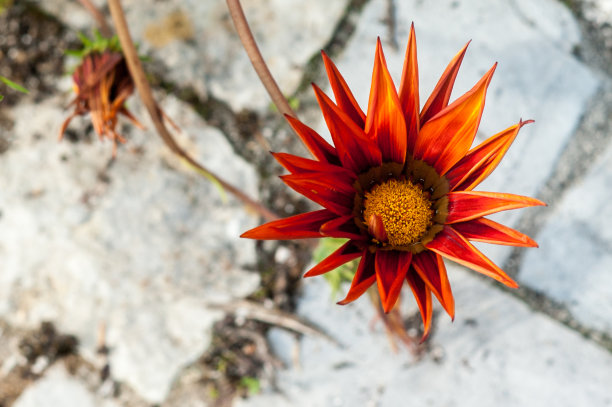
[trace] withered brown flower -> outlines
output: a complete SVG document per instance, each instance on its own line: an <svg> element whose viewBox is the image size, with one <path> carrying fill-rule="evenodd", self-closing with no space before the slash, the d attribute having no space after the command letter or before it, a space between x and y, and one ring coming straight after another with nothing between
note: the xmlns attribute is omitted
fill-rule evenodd
<svg viewBox="0 0 612 407"><path fill-rule="evenodd" d="M93 126L100 139L107 138L113 141L113 156L116 155L117 142L125 143L125 139L115 130L119 114L123 114L139 128L144 127L131 113L125 106L126 99L133 93L134 83L129 71L123 53L106 49L105 51L94 51L85 55L73 74L73 86L76 97L70 104L75 106L73 113L64 122L60 131L60 140L62 139L67 127L72 119L76 116L90 113Z"/></svg>

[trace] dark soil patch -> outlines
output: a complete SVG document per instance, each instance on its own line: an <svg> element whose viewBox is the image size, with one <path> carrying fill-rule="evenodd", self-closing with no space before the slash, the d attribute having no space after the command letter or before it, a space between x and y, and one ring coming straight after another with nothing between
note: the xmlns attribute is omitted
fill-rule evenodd
<svg viewBox="0 0 612 407"><path fill-rule="evenodd" d="M0 75L5 77L25 87L36 100L40 99L48 95L56 89L55 84L58 77L64 74L64 50L77 47L78 42L75 35L69 32L54 18L42 12L29 2L25 1L17 1L0 14ZM24 95L5 86L1 86L0 89L5 98L1 103L8 105L15 104Z"/></svg>

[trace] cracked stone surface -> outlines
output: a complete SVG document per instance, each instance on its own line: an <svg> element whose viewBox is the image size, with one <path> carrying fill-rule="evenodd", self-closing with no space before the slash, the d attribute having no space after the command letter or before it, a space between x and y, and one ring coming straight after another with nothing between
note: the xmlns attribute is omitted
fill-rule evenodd
<svg viewBox="0 0 612 407"><path fill-rule="evenodd" d="M269 99L239 41L224 1L179 0L151 3L138 0L122 1L132 35L142 46L142 52L151 52L155 59L161 61L167 69L166 79L178 85L195 90L204 99L208 92L230 104L236 111L245 108L263 110L270 106ZM283 91L287 94L294 92L302 77L302 68L311 56L322 48L330 38L337 21L345 10L348 0L310 0L306 2L298 0L250 0L243 2L243 7L262 53L265 57L271 71ZM86 30L91 20L77 3L65 0L41 1L40 5L72 26Z"/></svg>
<svg viewBox="0 0 612 407"><path fill-rule="evenodd" d="M531 310L518 300L493 288L463 269L452 266L448 270L457 306L456 319L452 324L446 315L437 315L439 322L432 344L434 351L418 362L405 351L395 354L391 350L380 322L370 329L375 312L366 298L343 308L332 303L328 284L321 279L307 279L298 313L318 324L341 343L339 347L323 339L307 337L300 342L301 365L278 373L278 384L282 393L267 392L248 400L235 403L241 407L278 406L387 406L410 405L454 406L473 405L477 406L578 405L611 406L612 400L607 384L612 371L612 356L609 352L583 340L581 335ZM283 350L292 341L279 332L272 332L271 339ZM405 287L406 299L410 296Z"/></svg>
<svg viewBox="0 0 612 407"><path fill-rule="evenodd" d="M106 168L111 153L110 144L95 141L72 144L65 140L60 144L54 139L65 113L63 99L53 98L34 106L23 102L11 112L16 121L11 138L11 145L0 161L1 204L0 237L0 316L19 326L36 326L42 321L53 321L61 330L77 335L84 356L94 360L100 324L105 324L113 377L129 384L145 398L153 402L163 401L177 372L207 349L213 323L222 317L222 313L206 309L206 302L226 302L249 295L259 284L258 274L243 270L243 266L255 262L254 242L238 238L239 232L255 225L257 220L232 199L224 202L213 184L190 172L170 155L153 132L129 131L129 141L113 165ZM252 196L256 196L257 175L252 167L237 156L220 132L207 126L186 106L168 97L163 102L166 112L180 123L185 134L183 141L194 155ZM137 109L139 117L145 117L143 109ZM29 120L33 110L37 120Z"/></svg>
<svg viewBox="0 0 612 407"><path fill-rule="evenodd" d="M602 226L602 221L612 218L612 208L609 202L612 197L612 147L609 147L577 185L568 192L550 220L538 236L540 247L539 253L527 253L520 275L522 282L566 305L572 314L589 326L603 332L612 332L612 275L610 267L612 263L612 233L609 228Z"/></svg>

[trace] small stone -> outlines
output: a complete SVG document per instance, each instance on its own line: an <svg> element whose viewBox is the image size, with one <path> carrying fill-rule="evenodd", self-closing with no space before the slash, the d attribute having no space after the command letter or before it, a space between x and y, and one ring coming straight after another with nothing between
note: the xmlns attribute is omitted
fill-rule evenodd
<svg viewBox="0 0 612 407"><path fill-rule="evenodd" d="M289 260L292 254L290 250L287 247L283 246L279 246L276 251L275 254L274 259L276 263L284 264L285 263Z"/></svg>

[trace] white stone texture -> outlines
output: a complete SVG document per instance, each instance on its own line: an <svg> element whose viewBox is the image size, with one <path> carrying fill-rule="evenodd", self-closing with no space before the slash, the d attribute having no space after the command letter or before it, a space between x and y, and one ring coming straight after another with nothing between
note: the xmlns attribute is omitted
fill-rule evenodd
<svg viewBox="0 0 612 407"><path fill-rule="evenodd" d="M59 365L49 370L44 376L26 389L14 403L12 407L117 407L111 400L102 400L97 398L80 382L68 374L63 366Z"/></svg>
<svg viewBox="0 0 612 407"><path fill-rule="evenodd" d="M399 46L396 50L389 44L386 0L371 0L359 18L357 29L344 51L335 61L364 111L367 107L374 54L377 36L381 37L388 67L398 88L410 26L414 21L417 41L421 106L425 102L447 64L468 40L472 40L458 75L451 101L470 89L495 62L499 63L488 91L485 108L476 143L524 119L535 119L535 123L524 127L497 170L476 189L535 196L549 176L564 147L572 136L584 112L585 105L600 86L599 78L571 55L571 50L580 41L578 25L568 10L555 0L529 1L506 1L476 0L466 1L444 0L432 2L416 0L396 1L396 39ZM523 211L511 211L493 217L506 224L514 226ZM487 254L501 263L509 253L508 247L487 247ZM318 128L326 137L328 133L322 120Z"/></svg>
<svg viewBox="0 0 612 407"><path fill-rule="evenodd" d="M500 291L458 267L451 266L449 272L457 306L456 318L453 324L445 314L437 315L437 330L432 343L437 360L430 354L418 362L403 348L397 355L391 351L380 321L371 328L374 311L366 296L345 307L335 305L330 299L329 287L323 279L307 279L298 313L322 327L344 345L340 348L322 339L305 336L300 343L301 366L278 372L279 393L266 388L261 395L235 403L238 407L313 406L329 407L358 406L389 407L403 405L426 406L536 406L545 405L568 406L583 405L612 406L612 395L609 390L609 379L612 375L612 354L586 341L578 334L540 314L535 313L516 298ZM414 308L414 302L409 289L404 287L405 303ZM279 334L271 338L286 352L288 338L278 342Z"/></svg>
<svg viewBox="0 0 612 407"><path fill-rule="evenodd" d="M54 98L38 104L21 104L12 111L16 123L11 135L12 144L0 161L0 271L0 316L18 326L36 326L43 320L53 321L62 332L75 334L81 343L81 354L94 360L99 325L106 324L112 374L115 379L126 382L147 400L158 402L163 400L175 376L183 366L198 357L208 346L212 324L222 317L221 313L206 309L205 302L223 302L249 295L258 285L259 275L244 270L243 265L255 263L254 242L238 238L240 232L256 225L258 220L231 197L223 201L218 189L209 181L191 171L170 154L154 131L142 131L126 126L121 128L130 141L119 149L116 163L104 170L111 155L111 145L97 140L75 144L56 141L57 131L67 112L61 109L66 100ZM191 154L250 195L256 196L258 178L254 169L235 154L221 133L207 125L187 106L172 98L162 101L163 108L184 130L181 140ZM145 119L144 109L137 107L134 113Z"/></svg>
<svg viewBox="0 0 612 407"><path fill-rule="evenodd" d="M607 220L612 218L612 207L609 202L612 197L612 147L609 146L606 151L584 176L581 182L569 191L538 236L540 247L537 253L528 252L519 275L521 282L566 305L572 314L589 327L612 334L612 231L606 225Z"/></svg>
<svg viewBox="0 0 612 407"><path fill-rule="evenodd" d="M174 81L178 85L194 89L201 97L205 97L207 89L217 97L227 102L236 110L247 108L262 110L270 106L270 99L257 77L236 33L225 1L179 0L159 2L136 0L122 1L132 36L142 45L141 52L150 52L169 69L165 79ZM348 2L347 0L248 0L241 2L250 25L262 53L272 73L284 94L291 94L300 82L304 64L327 43ZM81 11L77 3L66 0L44 0L40 5L72 26L85 30L91 25L92 19ZM73 9L79 18L67 11Z"/></svg>

